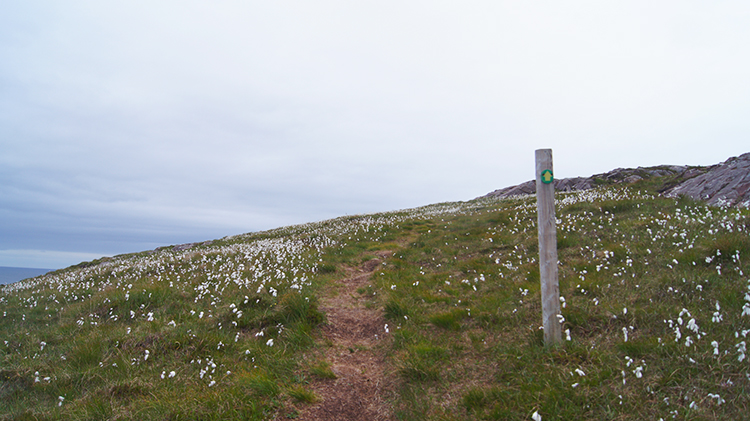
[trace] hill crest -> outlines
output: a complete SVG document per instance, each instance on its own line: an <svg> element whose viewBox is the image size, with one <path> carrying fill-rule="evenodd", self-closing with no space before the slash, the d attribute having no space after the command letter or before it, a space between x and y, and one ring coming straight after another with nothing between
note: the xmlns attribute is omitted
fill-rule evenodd
<svg viewBox="0 0 750 421"><path fill-rule="evenodd" d="M588 177L565 178L554 181L556 191L566 192L586 190L601 186L616 184L629 184L645 179L659 177L663 178L659 192L667 197L688 196L694 199L704 201L711 205L724 205L744 207L750 207L750 152L737 157L733 157L719 164L708 166L684 166L666 165L625 169L621 168ZM521 184L493 191L478 198L507 198L526 195L534 195L536 191L536 181L532 180Z"/></svg>

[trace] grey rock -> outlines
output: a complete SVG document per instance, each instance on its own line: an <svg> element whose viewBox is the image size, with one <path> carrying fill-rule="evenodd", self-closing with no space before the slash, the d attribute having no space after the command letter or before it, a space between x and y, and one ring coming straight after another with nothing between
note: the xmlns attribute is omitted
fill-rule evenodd
<svg viewBox="0 0 750 421"><path fill-rule="evenodd" d="M737 157L733 157L722 163L714 166L704 173L691 178L667 190L663 194L668 197L688 196L694 199L706 201L709 205L723 205L750 207L750 152Z"/></svg>
<svg viewBox="0 0 750 421"><path fill-rule="evenodd" d="M651 168L625 169L619 168L607 173L599 174L589 177L580 177L560 179L554 180L555 191L568 192L587 190L595 187L599 184L614 183L631 183L640 180L645 177L667 175L674 175L678 171L668 168ZM532 195L536 194L536 184L535 179L521 184L494 191L482 197L489 197L506 198L527 195Z"/></svg>

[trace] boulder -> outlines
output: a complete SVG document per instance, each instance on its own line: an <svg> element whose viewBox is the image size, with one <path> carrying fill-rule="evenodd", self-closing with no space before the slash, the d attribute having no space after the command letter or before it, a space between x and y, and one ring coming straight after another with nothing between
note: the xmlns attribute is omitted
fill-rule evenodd
<svg viewBox="0 0 750 421"><path fill-rule="evenodd" d="M720 164L712 167L704 173L691 178L663 192L667 197L687 196L694 199L706 201L709 205L724 205L750 207L750 152L737 157L731 158Z"/></svg>

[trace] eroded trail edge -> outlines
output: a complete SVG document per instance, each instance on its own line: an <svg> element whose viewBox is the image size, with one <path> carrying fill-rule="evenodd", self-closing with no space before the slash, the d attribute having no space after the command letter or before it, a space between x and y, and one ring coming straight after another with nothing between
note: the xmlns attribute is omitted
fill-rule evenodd
<svg viewBox="0 0 750 421"><path fill-rule="evenodd" d="M392 390L384 356L384 343L390 339L385 330L385 321L382 310L378 307L368 308L367 302L372 299L360 293L357 289L369 287L371 274L382 265L382 260L388 253L381 253L380 259L367 260L360 269L347 268L346 278L338 281L321 299L320 308L327 316L327 323L322 329L326 345L325 356L337 378L326 380L317 380L311 385L320 400L301 413L300 419L312 421L345 420L389 420L393 419L388 399Z"/></svg>

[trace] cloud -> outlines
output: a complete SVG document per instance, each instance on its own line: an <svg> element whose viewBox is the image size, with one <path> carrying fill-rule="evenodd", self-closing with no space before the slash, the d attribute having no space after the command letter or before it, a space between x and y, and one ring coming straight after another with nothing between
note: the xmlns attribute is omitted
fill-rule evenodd
<svg viewBox="0 0 750 421"><path fill-rule="evenodd" d="M467 200L492 190L532 179L534 149L553 147L558 177L594 174L620 167L668 163L706 165L746 152L750 105L750 57L741 54L750 39L745 23L750 11L742 1L708 6L685 2L604 4L599 2L560 4L553 2L309 2L208 4L180 1L107 3L75 0L64 4L25 1L3 10L0 25L0 249L119 253L356 213L383 211L451 200Z"/></svg>

